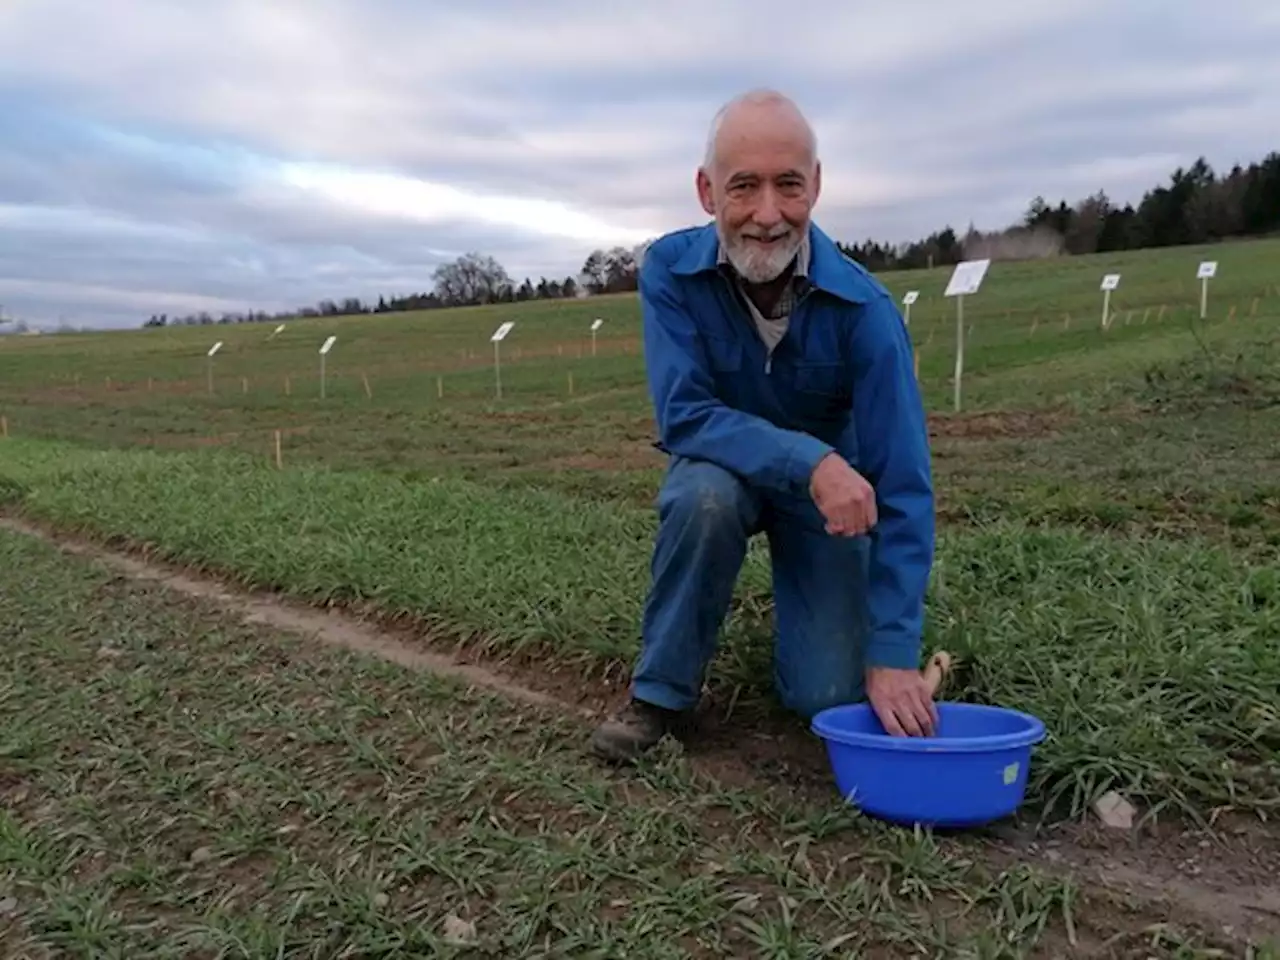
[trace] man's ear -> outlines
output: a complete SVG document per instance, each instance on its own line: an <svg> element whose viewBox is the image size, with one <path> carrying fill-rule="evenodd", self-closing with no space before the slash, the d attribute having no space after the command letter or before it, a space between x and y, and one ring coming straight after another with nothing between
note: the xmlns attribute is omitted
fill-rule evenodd
<svg viewBox="0 0 1280 960"><path fill-rule="evenodd" d="M702 207L707 214L715 217L715 205L710 178L704 169L700 167L697 172L695 180L697 193Z"/></svg>

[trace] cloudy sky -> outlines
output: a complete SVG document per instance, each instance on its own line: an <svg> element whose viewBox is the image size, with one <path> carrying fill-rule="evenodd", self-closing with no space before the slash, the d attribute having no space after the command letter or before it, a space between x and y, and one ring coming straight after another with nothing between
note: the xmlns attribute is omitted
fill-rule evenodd
<svg viewBox="0 0 1280 960"><path fill-rule="evenodd" d="M575 274L592 248L640 240L703 219L691 185L710 117L724 99L753 86L776 86L796 97L817 128L826 177L818 221L839 239L911 240L942 225L998 227L1018 217L1035 194L1072 200L1101 188L1126 201L1202 153L1217 167L1259 159L1280 143L1280 2L1228 0L1206 7L1186 0L968 0L905 0L875 5L836 0L654 0L634 4L533 0L0 0L0 310L40 325L135 326L152 313L290 308L323 298L429 290L434 266L470 249L493 254L515 278Z"/></svg>

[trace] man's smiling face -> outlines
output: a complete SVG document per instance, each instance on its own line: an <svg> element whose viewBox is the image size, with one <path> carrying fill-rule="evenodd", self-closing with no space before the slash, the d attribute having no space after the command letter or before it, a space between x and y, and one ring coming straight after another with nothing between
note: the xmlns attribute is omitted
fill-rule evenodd
<svg viewBox="0 0 1280 960"><path fill-rule="evenodd" d="M749 283L766 283L778 277L795 257L803 241L820 189L820 166L815 155L813 133L792 103L778 97L734 103L725 113L715 133L708 159L697 175L697 187L704 210L715 217L720 240L731 263Z"/></svg>

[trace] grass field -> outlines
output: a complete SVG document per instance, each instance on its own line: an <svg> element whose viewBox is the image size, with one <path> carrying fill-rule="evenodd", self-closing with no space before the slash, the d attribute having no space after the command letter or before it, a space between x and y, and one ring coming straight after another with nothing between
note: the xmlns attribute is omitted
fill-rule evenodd
<svg viewBox="0 0 1280 960"><path fill-rule="evenodd" d="M767 553L752 550L714 671L708 738L624 774L600 769L581 754L591 711L616 701L635 653L662 458L652 448L636 300L629 297L298 322L269 340L274 323L0 339L0 507L45 535L0 531L1 625L17 624L0 687L0 933L11 945L98 956L388 956L441 945L447 920L493 956L1011 956L1274 956L1280 934L1280 458L1280 241L993 266L981 293L968 300L963 411L951 411L955 302L941 298L948 271L885 276L895 293L920 289L910 322L931 422L941 526L925 646L958 654L963 666L947 696L1026 708L1046 720L1021 821L963 837L912 836L854 817L834 796L818 743L775 709L767 687L771 606ZM399 650L448 654L561 704L545 708L356 652L329 649L125 574L107 557L66 556L45 540L71 538L210 578L281 608L295 602L374 623ZM1097 826L1089 808L1108 789L1138 806L1141 826L1121 836ZM1102 273L1123 272L1110 329L1100 329ZM489 333L510 318L498 398ZM1220 261L1202 323L1196 263ZM321 398L318 346L336 334ZM211 385L205 353L219 339ZM588 326L606 319L593 353Z"/></svg>

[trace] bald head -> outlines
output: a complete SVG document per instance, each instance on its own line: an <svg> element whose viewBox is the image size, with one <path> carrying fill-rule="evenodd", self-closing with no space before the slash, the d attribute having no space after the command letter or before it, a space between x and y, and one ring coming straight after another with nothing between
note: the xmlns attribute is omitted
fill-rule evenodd
<svg viewBox="0 0 1280 960"><path fill-rule="evenodd" d="M756 89L740 95L723 105L713 117L707 140L703 166L709 171L716 166L720 155L746 140L768 137L790 142L803 148L810 158L810 166L817 163L817 146L815 133L800 109L791 99L779 92L769 89Z"/></svg>
<svg viewBox="0 0 1280 960"><path fill-rule="evenodd" d="M779 277L796 257L808 229L811 210L819 195L821 175L814 131L794 102L774 90L755 90L739 96L720 109L713 120L707 143L706 157L697 174L697 188L703 209L714 216L722 245L732 264L751 283L766 283Z"/></svg>

